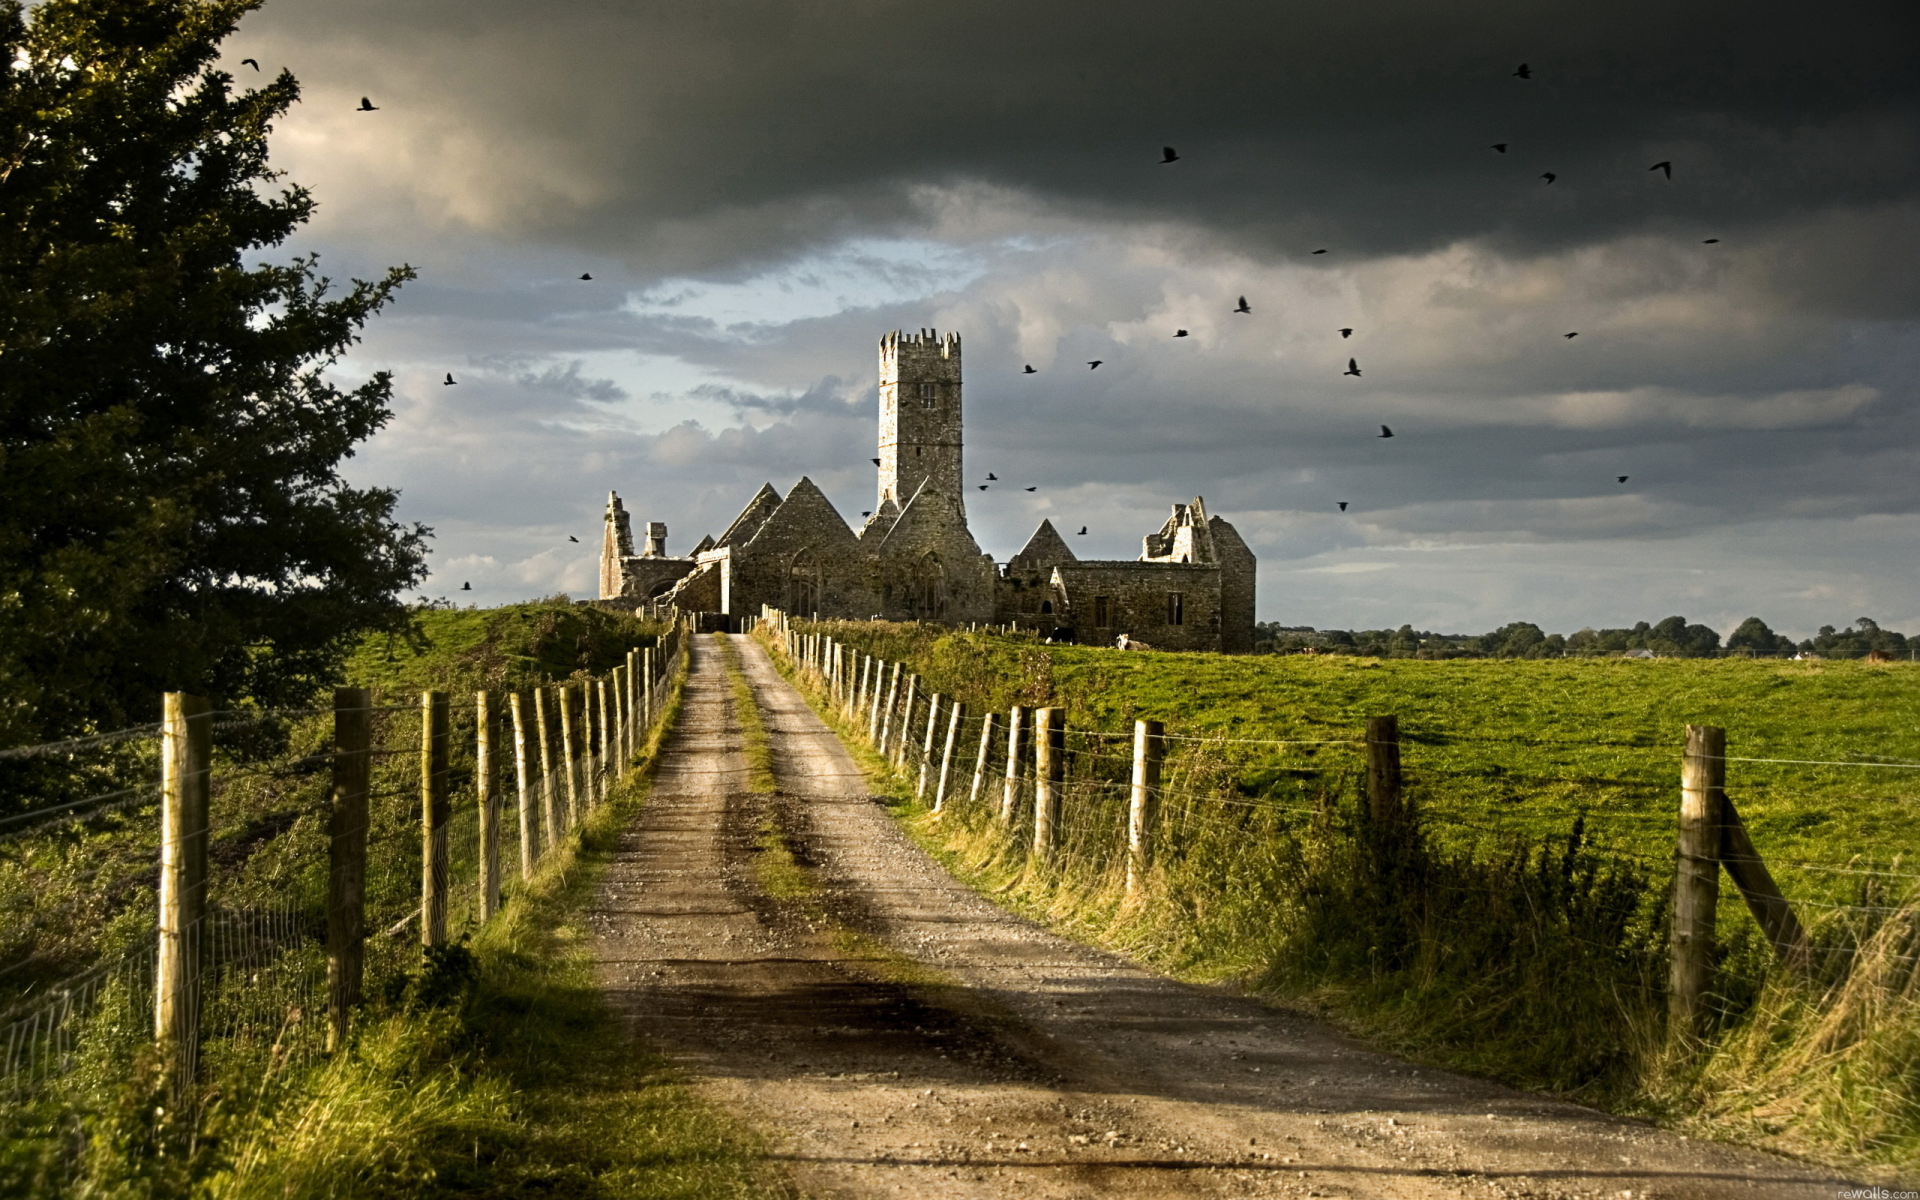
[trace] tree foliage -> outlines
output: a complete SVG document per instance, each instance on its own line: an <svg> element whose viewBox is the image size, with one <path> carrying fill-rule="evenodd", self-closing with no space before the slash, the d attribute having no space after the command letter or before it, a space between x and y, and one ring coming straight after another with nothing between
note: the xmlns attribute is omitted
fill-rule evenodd
<svg viewBox="0 0 1920 1200"><path fill-rule="evenodd" d="M259 0L48 0L28 12L13 0L0 7L0 507L0 745L155 719L158 692L175 689L272 704L301 701L328 680L359 633L405 622L398 594L423 577L425 530L394 522L395 491L347 486L339 464L389 419L390 377L338 388L326 374L412 270L402 267L335 293L312 257L259 261L312 216L314 199L268 166L268 133L300 93L287 72L246 91L216 65L220 44Z"/></svg>

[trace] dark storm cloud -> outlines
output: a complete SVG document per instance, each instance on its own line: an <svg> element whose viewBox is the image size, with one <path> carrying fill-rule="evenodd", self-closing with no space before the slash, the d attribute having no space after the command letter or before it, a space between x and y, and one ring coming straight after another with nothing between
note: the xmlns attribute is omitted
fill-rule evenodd
<svg viewBox="0 0 1920 1200"><path fill-rule="evenodd" d="M1694 240L1826 210L1853 209L1911 248L1912 215L1878 215L1912 196L1916 174L1916 47L1907 6L1641 2L1567 7L1526 3L1226 3L1184 10L1157 3L816 4L281 0L248 24L240 41L269 43L307 83L311 104L376 91L384 104L378 123L351 114L368 188L407 193L444 221L621 252L655 270L710 270L780 255L808 242L929 219L915 185L983 182L1077 216L1177 220L1289 258L1325 246L1331 259L1485 238L1524 252L1648 229ZM1819 279L1885 276L1839 228L1817 261L1779 265L1790 284L1820 293ZM1158 166L1161 144L1178 145L1181 162ZM1672 160L1671 182L1648 165ZM1511 76L1523 59L1535 78Z"/></svg>

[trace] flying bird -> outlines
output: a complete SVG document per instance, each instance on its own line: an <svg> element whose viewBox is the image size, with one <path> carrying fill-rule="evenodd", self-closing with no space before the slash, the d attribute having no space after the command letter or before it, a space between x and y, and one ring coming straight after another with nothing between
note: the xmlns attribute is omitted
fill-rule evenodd
<svg viewBox="0 0 1920 1200"><path fill-rule="evenodd" d="M1179 160L1179 156L1172 146L1163 146L1163 157L1161 161L1162 166Z"/></svg>
<svg viewBox="0 0 1920 1200"><path fill-rule="evenodd" d="M1037 486L1031 486L1023 489L1028 492L1033 492L1037 491Z"/></svg>
<svg viewBox="0 0 1920 1200"><path fill-rule="evenodd" d="M377 106L372 105L369 97L362 96L358 111L365 112L379 111Z"/></svg>
<svg viewBox="0 0 1920 1200"><path fill-rule="evenodd" d="M1349 338L1354 331L1351 327L1342 328L1338 331L1344 339Z"/></svg>
<svg viewBox="0 0 1920 1200"><path fill-rule="evenodd" d="M988 490L988 485L984 484L978 486L980 490Z"/></svg>
<svg viewBox="0 0 1920 1200"><path fill-rule="evenodd" d="M1343 374L1358 377L1362 375L1361 370L1357 367L1357 362L1354 358L1350 358L1348 368Z"/></svg>
<svg viewBox="0 0 1920 1200"><path fill-rule="evenodd" d="M456 385L457 382L450 372L447 372L443 381L443 386L451 386Z"/></svg>
<svg viewBox="0 0 1920 1200"><path fill-rule="evenodd" d="M1190 336L1188 331L1185 329L1177 329L1175 334L1173 336L1176 338L1182 338Z"/></svg>
<svg viewBox="0 0 1920 1200"><path fill-rule="evenodd" d="M1395 436L1388 426L1383 423L1380 427L1382 432L1377 436L1380 438L1391 438Z"/></svg>
<svg viewBox="0 0 1920 1200"><path fill-rule="evenodd" d="M1491 148L1504 155L1508 149L1509 143L1497 143L1491 145Z"/></svg>
<svg viewBox="0 0 1920 1200"><path fill-rule="evenodd" d="M1086 535L1088 532L1087 526L1084 526L1078 531L1078 535Z"/></svg>
<svg viewBox="0 0 1920 1200"><path fill-rule="evenodd" d="M468 591L472 590L470 582L463 582L462 586L460 590Z"/></svg>
<svg viewBox="0 0 1920 1200"><path fill-rule="evenodd" d="M1102 364L1104 360L1090 360L1087 365L1088 365L1090 369L1096 369Z"/></svg>
<svg viewBox="0 0 1920 1200"><path fill-rule="evenodd" d="M1343 512L1347 510L1349 502L1342 501L1338 503L1339 510Z"/></svg>
<svg viewBox="0 0 1920 1200"><path fill-rule="evenodd" d="M1563 335L1565 339L1572 339L1578 336L1577 330L1572 332L1569 332Z"/></svg>
<svg viewBox="0 0 1920 1200"><path fill-rule="evenodd" d="M251 66L257 73L261 69L258 61L252 58L243 58L240 64Z"/></svg>
<svg viewBox="0 0 1920 1200"><path fill-rule="evenodd" d="M879 466L881 462L880 458L875 458L871 460L874 466Z"/></svg>
<svg viewBox="0 0 1920 1200"><path fill-rule="evenodd" d="M574 543L578 543L579 539L572 535L568 535L569 542Z"/></svg>
<svg viewBox="0 0 1920 1200"><path fill-rule="evenodd" d="M1546 172L1540 176L1549 186L1556 180L1557 176L1554 172Z"/></svg>
<svg viewBox="0 0 1920 1200"><path fill-rule="evenodd" d="M1704 239L1702 244L1715 244L1719 243L1721 239L1717 238L1707 238L1709 239Z"/></svg>
<svg viewBox="0 0 1920 1200"><path fill-rule="evenodd" d="M1512 76L1527 80L1531 80L1531 73L1529 64L1522 62Z"/></svg>
<svg viewBox="0 0 1920 1200"><path fill-rule="evenodd" d="M1326 254L1328 252L1325 248L1321 248L1310 252L1314 255Z"/></svg>
<svg viewBox="0 0 1920 1200"><path fill-rule="evenodd" d="M589 271L579 276L579 281L591 281L593 278Z"/></svg>
<svg viewBox="0 0 1920 1200"><path fill-rule="evenodd" d="M1037 373L1031 364L1025 364L1023 371L1024 374L1032 374Z"/></svg>
<svg viewBox="0 0 1920 1200"><path fill-rule="evenodd" d="M990 472L985 478L989 481L998 481L996 474Z"/></svg>
<svg viewBox="0 0 1920 1200"><path fill-rule="evenodd" d="M1664 161L1654 164L1648 168L1649 172L1656 170L1663 171L1667 179L1671 181L1672 173L1672 166L1671 161Z"/></svg>
<svg viewBox="0 0 1920 1200"><path fill-rule="evenodd" d="M1233 311L1237 313L1250 314L1251 310L1247 299L1244 295L1239 297L1237 306Z"/></svg>
<svg viewBox="0 0 1920 1200"><path fill-rule="evenodd" d="M872 512L870 511L862 511L861 515L863 518L872 516Z"/></svg>
<svg viewBox="0 0 1920 1200"><path fill-rule="evenodd" d="M1617 476L1617 483L1626 483L1630 477L1626 475Z"/></svg>

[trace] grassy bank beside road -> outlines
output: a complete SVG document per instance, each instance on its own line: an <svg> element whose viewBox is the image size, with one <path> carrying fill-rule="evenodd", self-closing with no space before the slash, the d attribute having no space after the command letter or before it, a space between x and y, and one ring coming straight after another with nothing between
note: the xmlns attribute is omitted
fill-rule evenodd
<svg viewBox="0 0 1920 1200"><path fill-rule="evenodd" d="M1034 860L1028 807L1011 823L998 818L1000 749L981 805L959 800L937 818L890 785L906 827L964 880L1063 932L1117 949L1183 978L1232 983L1324 1014L1378 1044L1431 1064L1481 1073L1694 1130L1897 1177L1920 1172L1920 902L1907 856L1918 847L1913 773L1871 764L1920 758L1911 698L1920 671L1849 663L1524 661L1398 662L1111 652L882 622L809 626L921 673L923 690L965 700L974 716L1016 703L1067 708L1070 760L1058 847L1049 863ZM1775 876L1814 934L1813 967L1802 975L1779 970L1733 887L1724 883L1706 1042L1683 1046L1666 1029L1669 925L1681 730L1687 722L1725 725L1732 757L1814 761L1728 763L1730 788ZM1172 740L1154 836L1159 855L1143 895L1125 894L1126 747L1120 736L1138 716L1165 720ZM1412 820L1392 831L1374 827L1364 805L1364 717L1398 715Z"/></svg>

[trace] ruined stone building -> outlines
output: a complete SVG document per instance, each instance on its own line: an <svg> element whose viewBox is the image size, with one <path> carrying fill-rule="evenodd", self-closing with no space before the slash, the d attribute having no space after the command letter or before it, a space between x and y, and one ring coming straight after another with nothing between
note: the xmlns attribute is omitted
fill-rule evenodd
<svg viewBox="0 0 1920 1200"><path fill-rule="evenodd" d="M1122 632L1157 648L1251 652L1255 614L1255 558L1229 522L1208 514L1201 498L1174 504L1166 524L1146 537L1139 560L1079 560L1047 520L1001 569L979 546L969 530L964 503L961 350L958 334L890 332L879 345L879 452L875 508L858 530L851 528L816 485L803 476L784 497L765 484L719 538L706 537L684 558L666 554L667 526L649 522L642 551L635 553L629 515L616 494L609 495L601 553L601 602L629 599L709 613L750 614L767 604L804 617L1024 624L1068 633L1082 643L1110 643Z"/></svg>

